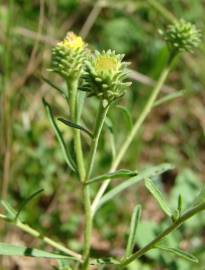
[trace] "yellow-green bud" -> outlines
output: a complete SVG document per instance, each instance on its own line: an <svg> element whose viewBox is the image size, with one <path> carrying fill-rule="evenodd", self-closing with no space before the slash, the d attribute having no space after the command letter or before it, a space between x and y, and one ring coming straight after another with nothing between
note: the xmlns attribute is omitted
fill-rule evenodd
<svg viewBox="0 0 205 270"><path fill-rule="evenodd" d="M62 76L63 78L68 79L73 78L77 78L81 75L85 58L85 51L86 45L81 37L77 36L72 32L68 32L67 36L66 37L63 41L57 43L57 45L53 48L52 52L52 56L51 71L55 72Z"/></svg>
<svg viewBox="0 0 205 270"><path fill-rule="evenodd" d="M88 96L97 96L99 99L104 100L110 103L123 95L128 87L132 83L126 82L127 76L127 69L128 63L121 61L125 55L117 54L113 51L109 50L101 53L97 51L95 53L86 64L86 69L85 73L83 77L84 81L83 85L81 89L88 92Z"/></svg>
<svg viewBox="0 0 205 270"><path fill-rule="evenodd" d="M198 47L201 40L201 34L199 30L197 29L195 25L182 19L173 24L168 26L168 28L165 32L161 31L161 32L165 39L171 51L175 52L175 53L187 51L188 52L193 52L194 48Z"/></svg>

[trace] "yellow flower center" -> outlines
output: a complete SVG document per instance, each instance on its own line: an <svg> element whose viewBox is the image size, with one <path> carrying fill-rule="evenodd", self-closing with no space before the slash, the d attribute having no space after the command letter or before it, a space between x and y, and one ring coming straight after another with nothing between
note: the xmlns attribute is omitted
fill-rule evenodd
<svg viewBox="0 0 205 270"><path fill-rule="evenodd" d="M106 72L110 73L108 72L115 73L119 68L119 61L115 58L111 56L103 55L99 56L98 56L95 63L95 67L97 72Z"/></svg>
<svg viewBox="0 0 205 270"><path fill-rule="evenodd" d="M81 37L76 35L72 32L68 32L68 33L65 39L61 42L59 43L69 49L83 49L85 46L85 44L82 38Z"/></svg>

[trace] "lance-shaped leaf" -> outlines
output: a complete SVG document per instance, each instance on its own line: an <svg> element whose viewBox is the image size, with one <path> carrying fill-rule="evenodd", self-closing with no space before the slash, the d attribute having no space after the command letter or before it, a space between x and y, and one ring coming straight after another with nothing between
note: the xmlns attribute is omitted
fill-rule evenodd
<svg viewBox="0 0 205 270"><path fill-rule="evenodd" d="M41 250L33 248L20 246L13 245L4 243L0 243L0 255L9 256L23 256L40 258L53 259L58 259L75 260L79 260L74 257L48 252Z"/></svg>
<svg viewBox="0 0 205 270"><path fill-rule="evenodd" d="M58 118L58 120L62 122L64 124L68 126L73 128L78 129L84 132L92 138L93 138L93 134L87 129L77 124L70 121L71 120L66 120L62 118Z"/></svg>
<svg viewBox="0 0 205 270"><path fill-rule="evenodd" d="M45 108L48 115L49 120L53 128L60 145L65 159L68 166L72 171L76 172L76 167L68 149L68 147L66 145L60 130L55 120L50 106L46 101L47 100L43 99L43 103Z"/></svg>
<svg viewBox="0 0 205 270"><path fill-rule="evenodd" d="M45 190L43 189L41 189L34 192L34 193L30 195L27 199L26 198L17 212L15 218L15 220L19 220L18 219L22 211L31 200Z"/></svg>
<svg viewBox="0 0 205 270"><path fill-rule="evenodd" d="M197 263L199 262L198 258L197 258L193 255L180 249L176 248L165 247L160 245L158 245L155 247L163 251L171 253L188 261L192 262Z"/></svg>
<svg viewBox="0 0 205 270"><path fill-rule="evenodd" d="M163 195L156 185L154 183L152 180L147 178L145 181L145 185L146 187L156 200L159 204L161 208L168 216L172 216L172 212L167 203Z"/></svg>
<svg viewBox="0 0 205 270"><path fill-rule="evenodd" d="M134 210L132 216L131 220L130 227L129 235L127 244L125 256L127 257L132 254L135 242L136 235L137 229L141 216L141 205L137 205Z"/></svg>
<svg viewBox="0 0 205 270"><path fill-rule="evenodd" d="M101 175L93 178L88 181L87 184L92 184L94 183L103 181L109 179L126 179L137 175L137 172L135 171L133 171L125 169L121 169L119 170L114 172Z"/></svg>
<svg viewBox="0 0 205 270"><path fill-rule="evenodd" d="M100 207L107 202L112 199L117 195L120 193L133 185L138 183L147 178L149 178L157 176L167 171L168 170L173 169L173 165L167 163L147 168L138 173L138 175L134 176L115 187L105 194L101 199L98 205L98 209Z"/></svg>

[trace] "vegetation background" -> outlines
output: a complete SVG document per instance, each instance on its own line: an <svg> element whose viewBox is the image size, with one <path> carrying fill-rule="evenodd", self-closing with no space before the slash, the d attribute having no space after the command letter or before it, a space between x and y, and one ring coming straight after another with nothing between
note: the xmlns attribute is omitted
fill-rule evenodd
<svg viewBox="0 0 205 270"><path fill-rule="evenodd" d="M54 107L56 116L67 115L66 107L61 98L52 88L41 79L42 75L49 78L59 86L65 87L59 77L51 75L47 70L50 64L51 47L64 37L67 31L73 31L80 34L96 49L112 49L126 54L126 60L131 61L133 87L120 102L131 112L131 119L136 119L148 96L154 82L158 77L166 62L168 51L158 32L159 28L163 29L169 23L169 14L194 22L204 33L205 13L205 0L162 0L156 1L138 0L106 0L102 1L78 0L9 0L1 1L0 10L0 133L0 168L1 198L6 199L14 206L19 206L22 200L39 188L44 188L44 193L29 204L23 213L23 218L35 228L61 241L77 251L81 248L83 222L81 196L77 182L72 181L72 176L68 172L55 136L50 126L42 104L42 97L46 97ZM140 134L135 140L124 159L123 168L139 169L149 165L156 165L162 162L169 162L175 165L175 170L163 174L159 182L161 188L165 191L170 204L174 207L178 194L181 193L186 204L191 202L204 178L205 172L205 95L204 91L205 81L205 47L203 41L200 49L194 55L186 55L178 62L162 91L162 95L182 90L182 96L155 108L149 116ZM122 255L125 243L130 216L135 205L140 202L143 206L143 220L138 232L136 242L136 249L152 239L155 234L166 225L165 218L154 201L143 186L138 186L125 192L113 201L104 205L97 215L92 243L94 255ZM157 251L150 252L138 261L131 264L127 269L132 270L170 269L177 270L205 270L205 215L202 213L191 220L178 231L172 234L167 240L173 246L179 246L183 249L191 251L200 259L200 263L195 265ZM114 140L117 149L132 124L129 115L118 107L109 114L112 121L106 129L101 140L96 169L103 173L109 166L111 158L110 147L110 139ZM49 269L56 263L43 260L12 258L0 258L0 270ZM40 243L12 226L6 226L0 220L0 240L5 242L42 247ZM95 103L91 102L83 117L88 127L93 120L93 110ZM68 127L60 125L68 139L71 135ZM85 141L85 152L87 146ZM156 2L156 6L151 5Z"/></svg>

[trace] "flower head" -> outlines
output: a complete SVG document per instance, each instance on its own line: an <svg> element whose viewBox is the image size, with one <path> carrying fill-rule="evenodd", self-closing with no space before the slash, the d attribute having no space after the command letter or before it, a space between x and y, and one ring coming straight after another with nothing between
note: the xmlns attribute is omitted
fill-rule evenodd
<svg viewBox="0 0 205 270"><path fill-rule="evenodd" d="M195 25L182 19L167 27L169 28L164 32L162 32L163 35L168 45L171 49L172 50L178 53L179 52L187 51L188 52L193 52L194 48L198 47L201 40L201 35L200 30L197 29Z"/></svg>
<svg viewBox="0 0 205 270"><path fill-rule="evenodd" d="M72 32L68 32L68 33L63 41L57 43L57 45L53 48L52 53L52 58L51 71L53 71L59 74L66 79L68 79L72 77L79 77L82 71L83 63L85 59L85 51L86 45L81 37L76 35Z"/></svg>
<svg viewBox="0 0 205 270"><path fill-rule="evenodd" d="M106 100L109 103L113 101L122 96L127 88L131 83L125 81L127 78L127 67L128 63L122 61L124 55L117 54L113 51L109 50L108 52L104 51L101 53L97 51L95 53L87 63L86 71L84 77L84 83L81 90L87 91L90 96L96 96L102 100Z"/></svg>

